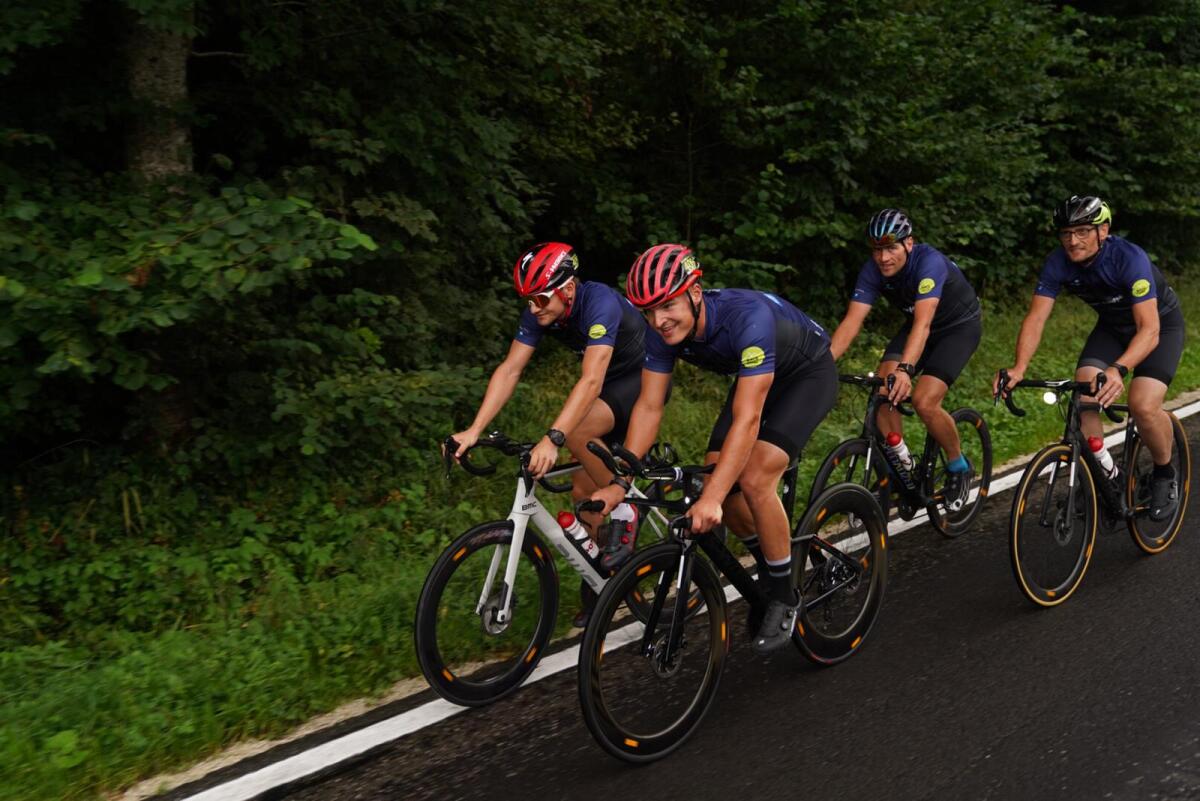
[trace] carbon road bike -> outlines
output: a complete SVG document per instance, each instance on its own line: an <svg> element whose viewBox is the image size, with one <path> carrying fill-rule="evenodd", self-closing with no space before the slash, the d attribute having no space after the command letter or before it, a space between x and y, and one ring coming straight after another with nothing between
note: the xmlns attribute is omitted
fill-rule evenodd
<svg viewBox="0 0 1200 801"><path fill-rule="evenodd" d="M475 525L452 541L435 562L426 579L418 601L415 619L415 648L420 666L431 687L446 700L465 706L484 706L515 691L536 667L555 631L560 591L558 575L551 547L598 593L609 579L589 541L575 541L537 498L537 487L552 493L570 492L571 484L558 481L581 466L577 463L562 464L536 481L529 470L529 455L535 443L516 442L496 431L465 452L459 464L474 477L494 474L497 465L472 462L475 449L488 449L518 460L514 498L508 518ZM648 543L666 538L668 520L660 513L642 516L640 536ZM658 463L668 463L675 457L669 445L653 450ZM446 441L446 471L449 476L458 443ZM645 617L648 605L631 596L627 599L636 614ZM642 495L636 487L630 490L635 497Z"/></svg>
<svg viewBox="0 0 1200 801"><path fill-rule="evenodd" d="M711 466L646 468L629 454L614 448L626 465L606 457L611 471L679 488L673 496L655 500L628 498L629 502L679 515L671 522L671 540L636 552L608 583L598 600L582 640L579 667L579 696L586 725L604 750L625 762L644 763L663 758L684 743L701 722L713 702L731 643L726 596L719 573L750 603L751 620L765 608L767 599L756 581L713 533L691 536L686 511L698 497ZM845 660L860 649L879 613L887 580L886 522L875 498L861 486L844 482L820 492L792 533L793 556L802 605L791 641L807 658L825 666ZM646 620L634 620L623 612L623 599L632 594L651 600ZM796 464L784 476L783 501L790 521L795 498Z"/></svg>
<svg viewBox="0 0 1200 801"><path fill-rule="evenodd" d="M890 391L894 378L884 379L873 374L861 375L842 374L838 379L843 383L859 386L869 390L861 435L836 445L824 459L814 478L811 492L815 495L831 482L846 481L862 485L874 495L887 518L893 501L901 519L910 520L923 508L932 527L946 537L957 537L969 529L981 511L989 492L993 456L989 430L981 414L972 408L959 408L950 413L958 430L963 453L971 464L972 476L964 500L947 503L942 490L947 473L945 453L934 438L927 433L923 452L907 470L885 445L884 435L877 423L877 409L890 401L878 390L885 385ZM916 413L904 401L895 407L903 416L912 417Z"/></svg>
<svg viewBox="0 0 1200 801"><path fill-rule="evenodd" d="M1007 370L1000 371L999 394L1012 414L1025 417L1026 411L1016 406L1010 391L1021 388L1045 389L1044 400L1060 409L1066 422L1061 440L1040 450L1027 465L1016 490L1010 517L1009 540L1011 564L1018 586L1028 599L1042 608L1063 604L1081 584L1090 562L1101 520L1107 529L1124 522L1136 546L1147 554L1161 553L1174 541L1181 528L1189 499L1191 462L1188 439L1179 419L1169 412L1173 434L1172 460L1180 486L1180 500L1173 514L1163 521L1152 521L1150 511L1153 460L1135 425L1127 404L1111 404L1102 410L1113 423L1126 422L1124 444L1115 481L1108 478L1088 444L1080 426L1080 412L1100 409L1097 403L1082 401L1103 386L1107 377L1099 373L1096 384L1067 380L1024 380L1010 385Z"/></svg>

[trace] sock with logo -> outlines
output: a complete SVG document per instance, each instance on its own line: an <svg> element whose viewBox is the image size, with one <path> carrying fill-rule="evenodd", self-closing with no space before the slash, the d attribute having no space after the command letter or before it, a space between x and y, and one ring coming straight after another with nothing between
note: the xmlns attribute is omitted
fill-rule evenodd
<svg viewBox="0 0 1200 801"><path fill-rule="evenodd" d="M964 456L960 453L959 457L947 464L947 471L958 473L966 472L969 466Z"/></svg>

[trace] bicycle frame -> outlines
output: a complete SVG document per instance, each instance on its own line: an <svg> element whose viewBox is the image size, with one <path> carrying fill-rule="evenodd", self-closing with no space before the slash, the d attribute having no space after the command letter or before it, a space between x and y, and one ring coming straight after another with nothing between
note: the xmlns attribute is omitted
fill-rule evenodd
<svg viewBox="0 0 1200 801"><path fill-rule="evenodd" d="M887 397L878 392L874 386L870 386L862 430L860 436L867 441L867 452L864 462L863 485L867 484L874 450L878 447L887 466L889 477L908 503L917 508L923 508L932 502L920 489L931 477L936 464L936 457L939 447L935 440L927 433L924 450L919 458L915 458L913 470L903 470L896 459L883 445L883 436L878 427L877 414L879 407L888 403ZM904 416L914 416L914 411L902 407L908 401L903 401L894 408Z"/></svg>
<svg viewBox="0 0 1200 801"><path fill-rule="evenodd" d="M496 619L499 624L507 622L511 613L511 602L526 532L531 523L546 543L552 547L574 568L593 590L599 593L607 581L570 542L567 534L536 496L537 482L527 479L523 472L518 473L513 504L507 519L513 523L513 535L504 569L503 584L505 591ZM493 554L476 608L476 614L480 614L491 595L493 585L504 557L505 546L498 546ZM570 463L549 471L543 479L548 480L567 475L582 468L578 463ZM651 517L644 522L661 533L665 522ZM635 497L645 498L635 486L629 493Z"/></svg>

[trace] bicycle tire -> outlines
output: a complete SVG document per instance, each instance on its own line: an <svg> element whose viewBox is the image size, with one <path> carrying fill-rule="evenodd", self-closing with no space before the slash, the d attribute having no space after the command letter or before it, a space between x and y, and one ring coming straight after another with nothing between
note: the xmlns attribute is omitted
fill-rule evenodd
<svg viewBox="0 0 1200 801"><path fill-rule="evenodd" d="M1053 490L1065 487L1071 493L1070 480L1063 482L1057 472L1071 462L1071 445L1059 443L1044 448L1035 455L1023 473L1013 500L1009 528L1010 561L1018 586L1024 595L1037 606L1047 608L1062 604L1076 591L1085 576L1095 545L1099 514L1097 491L1092 475L1084 459L1076 457L1075 472L1078 479L1076 500L1075 519L1067 520L1065 499L1052 500ZM1055 518L1048 524L1043 523L1051 512ZM1027 519L1027 511L1038 516Z"/></svg>
<svg viewBox="0 0 1200 801"><path fill-rule="evenodd" d="M664 667L656 659L671 621L666 602L654 628L657 633L651 655L642 654L640 647L647 623L621 620L619 612L631 588L645 581L670 593L675 587L683 548L677 543L665 543L640 551L609 581L598 600L581 643L578 692L585 723L598 744L612 756L630 763L646 763L661 759L682 745L700 724L714 700L730 644L723 588L711 566L698 555L692 559L692 575L686 592L690 599L694 586L706 608L706 613L685 615L685 644L675 665ZM703 638L705 644L689 653L688 646ZM685 679L695 683L694 691L680 685ZM668 702L680 712L665 709Z"/></svg>
<svg viewBox="0 0 1200 801"><path fill-rule="evenodd" d="M1149 456L1149 450L1140 436L1135 437L1131 446L1131 453L1127 458L1126 503L1135 512L1129 520L1128 530L1136 546L1144 552L1151 555L1161 553L1172 544L1181 529L1190 496L1191 460L1187 434L1180 420L1169 411L1173 434L1173 461L1180 487L1179 501L1175 511L1169 519L1155 523L1147 514L1137 511L1149 497L1150 471L1154 462ZM1144 464L1138 465L1141 456Z"/></svg>
<svg viewBox="0 0 1200 801"><path fill-rule="evenodd" d="M829 486L837 483L848 482L864 486L875 498L886 520L889 514L891 489L888 468L879 447L870 448L870 440L860 437L841 442L828 453L815 474L810 492L809 505ZM864 469L861 461L866 459L867 450L871 450L872 464Z"/></svg>
<svg viewBox="0 0 1200 801"><path fill-rule="evenodd" d="M934 525L939 533L948 538L957 538L970 529L984 506L989 492L992 466L992 450L989 430L981 414L972 408L965 407L954 410L951 414L959 433L962 450L971 463L973 478L968 489L968 502L958 511L943 510L939 525ZM942 492L937 488L943 484L946 470L944 452L939 447L936 451L940 469L934 469L931 488L932 493L941 497ZM970 492L976 493L972 499Z"/></svg>
<svg viewBox="0 0 1200 801"><path fill-rule="evenodd" d="M419 664L431 687L442 697L455 704L471 707L487 705L516 691L538 663L555 629L558 603L558 573L547 548L535 532L527 529L522 546L522 566L519 570L513 616L507 626L495 623L494 612L513 535L513 521L499 520L478 525L458 537L440 555L427 577L417 604L414 627L414 641ZM505 548L491 594L481 615L475 612L485 577L483 560L470 558L498 547ZM530 622L529 596L537 597L536 619ZM462 588L454 587L448 596L446 589L457 576L465 580ZM512 638L503 637L512 630Z"/></svg>
<svg viewBox="0 0 1200 801"><path fill-rule="evenodd" d="M793 635L793 644L809 659L818 665L833 665L848 659L862 647L878 616L887 584L887 544L886 521L874 495L858 484L845 482L830 487L816 497L794 531L793 559L797 587L804 602Z"/></svg>

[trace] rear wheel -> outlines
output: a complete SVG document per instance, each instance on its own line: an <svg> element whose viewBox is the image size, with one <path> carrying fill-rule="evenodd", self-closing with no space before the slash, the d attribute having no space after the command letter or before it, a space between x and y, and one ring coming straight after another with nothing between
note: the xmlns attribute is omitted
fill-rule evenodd
<svg viewBox="0 0 1200 801"><path fill-rule="evenodd" d="M719 580L705 559L690 556L690 573L682 593L678 588L682 546L670 543L640 551L613 577L602 592L581 644L579 671L579 695L585 723L599 744L610 754L628 762L650 762L666 756L682 744L700 723L714 699L728 649L724 594ZM635 589L652 601L661 597L661 603L651 603L650 623L643 623L623 614L623 599ZM692 608L683 617L677 647L670 644L676 598L685 597Z"/></svg>
<svg viewBox="0 0 1200 801"><path fill-rule="evenodd" d="M793 642L810 660L826 666L845 660L859 649L866 638L880 610L887 579L886 524L874 496L857 484L841 483L824 490L810 505L794 534L793 561L797 572L796 583L802 597L803 606L793 636Z"/></svg>
<svg viewBox="0 0 1200 801"><path fill-rule="evenodd" d="M1033 603L1045 607L1055 606L1067 600L1080 584L1089 565L1096 537L1098 513L1096 488L1090 471L1081 458L1071 459L1071 446L1061 443L1044 449L1033 458L1022 477L1015 494L1010 521L1010 556L1014 575L1021 590ZM1068 503L1073 493L1073 509Z"/></svg>
<svg viewBox="0 0 1200 801"><path fill-rule="evenodd" d="M1173 438L1172 460L1179 487L1179 501L1172 515L1161 521L1152 521L1149 512L1154 461L1148 448L1140 437L1134 438L1131 448L1131 453L1126 463L1129 467L1126 483L1126 501L1133 513L1128 528L1135 544L1146 553L1157 554L1169 547L1180 531L1186 512L1190 492L1191 462L1187 435L1179 419L1168 412L1171 419Z"/></svg>
<svg viewBox="0 0 1200 801"><path fill-rule="evenodd" d="M461 535L441 554L427 578L416 608L415 648L422 671L435 691L448 701L465 706L486 705L516 690L537 664L553 633L558 606L558 582L556 570L545 546L531 530L525 535L515 580L509 620L498 620L505 592L504 576L513 535L513 522L506 520L482 524ZM494 575L488 587L489 571Z"/></svg>
<svg viewBox="0 0 1200 801"><path fill-rule="evenodd" d="M814 477L810 494L810 504L827 487L838 483L847 482L862 486L874 495L886 521L890 502L890 490L887 465L878 447L871 447L871 441L863 437L844 441L836 446L825 458Z"/></svg>
<svg viewBox="0 0 1200 801"><path fill-rule="evenodd" d="M966 500L960 508L952 509L945 499L944 487L948 473L946 453L935 444L932 449L936 456L936 465L931 473L926 492L940 501L941 513L936 519L931 518L935 528L946 537L954 538L966 532L974 522L983 508L989 491L992 465L992 450L989 431L983 418L976 410L969 408L960 408L951 413L959 437L962 453L969 463L972 475L967 488Z"/></svg>

